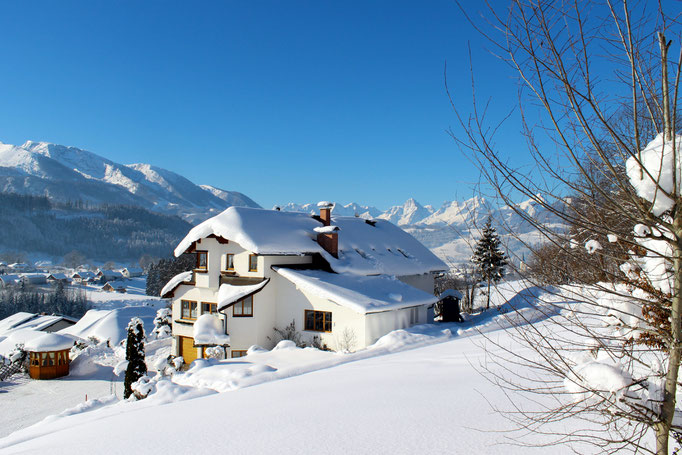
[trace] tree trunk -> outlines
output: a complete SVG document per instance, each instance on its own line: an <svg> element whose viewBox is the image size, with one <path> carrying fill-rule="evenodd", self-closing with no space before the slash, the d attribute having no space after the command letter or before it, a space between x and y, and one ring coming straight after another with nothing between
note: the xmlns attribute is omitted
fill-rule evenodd
<svg viewBox="0 0 682 455"><path fill-rule="evenodd" d="M486 310L490 309L489 308L490 302L490 291L491 285L490 281L490 277L489 275L487 282L487 301Z"/></svg>
<svg viewBox="0 0 682 455"><path fill-rule="evenodd" d="M661 421L655 426L657 450L657 455L668 455L668 442L676 406L676 396L678 376L682 354L680 344L682 340L682 211L676 214L673 226L675 231L676 242L673 248L674 286L672 292L671 315L671 335L672 341L670 349L664 391L663 402L661 408Z"/></svg>

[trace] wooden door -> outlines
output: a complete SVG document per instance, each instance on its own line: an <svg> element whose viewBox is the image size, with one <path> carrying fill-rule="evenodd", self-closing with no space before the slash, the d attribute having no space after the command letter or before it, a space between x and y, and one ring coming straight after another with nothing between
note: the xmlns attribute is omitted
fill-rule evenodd
<svg viewBox="0 0 682 455"><path fill-rule="evenodd" d="M198 358L198 349L194 347L194 342L193 338L180 336L180 354L183 358L185 363L189 365Z"/></svg>

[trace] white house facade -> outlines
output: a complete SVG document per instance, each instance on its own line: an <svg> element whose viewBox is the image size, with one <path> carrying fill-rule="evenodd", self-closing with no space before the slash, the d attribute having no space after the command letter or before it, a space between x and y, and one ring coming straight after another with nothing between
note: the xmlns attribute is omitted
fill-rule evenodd
<svg viewBox="0 0 682 455"><path fill-rule="evenodd" d="M434 304L438 299L434 295L434 274L447 269L446 265L409 234L387 221L347 217L331 217L332 205L322 205L319 216L302 213L233 207L193 228L175 250L175 254L192 253L197 257L195 270L177 275L162 290L161 295L172 299L174 351L188 363L207 354L209 348L221 345L227 357L240 357L254 344L270 349L276 342L274 328L284 328L293 322L303 341L336 350L345 349L356 350L366 347L388 332L428 321ZM224 334L219 343L196 343L195 321L204 314L211 314L220 320Z"/></svg>

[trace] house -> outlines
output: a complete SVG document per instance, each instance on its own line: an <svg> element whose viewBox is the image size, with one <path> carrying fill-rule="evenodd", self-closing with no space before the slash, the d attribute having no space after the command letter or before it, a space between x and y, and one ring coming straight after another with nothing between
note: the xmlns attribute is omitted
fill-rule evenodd
<svg viewBox="0 0 682 455"><path fill-rule="evenodd" d="M15 285L20 283L20 276L15 274L6 274L4 275L0 275L0 288L2 288L11 285Z"/></svg>
<svg viewBox="0 0 682 455"><path fill-rule="evenodd" d="M121 273L123 277L128 278L139 277L143 275L143 269L138 267L127 267L123 269L122 268Z"/></svg>
<svg viewBox="0 0 682 455"><path fill-rule="evenodd" d="M126 293L126 289L123 285L115 283L109 282L108 282L103 285L102 290L107 292L111 292Z"/></svg>
<svg viewBox="0 0 682 455"><path fill-rule="evenodd" d="M19 272L29 272L34 270L34 267L30 266L29 264L23 263L12 263L6 267L16 273Z"/></svg>
<svg viewBox="0 0 682 455"><path fill-rule="evenodd" d="M95 275L94 280L100 282L107 282L111 281L120 280L124 278L123 274L119 271L97 269Z"/></svg>
<svg viewBox="0 0 682 455"><path fill-rule="evenodd" d="M57 282L61 282L65 284L69 283L71 280L70 276L69 278L65 273L53 273L48 275L46 279L47 283L52 284L56 284Z"/></svg>
<svg viewBox="0 0 682 455"><path fill-rule="evenodd" d="M71 275L72 280L76 283L84 284L93 281L95 277L94 273L90 271L81 271L83 270L75 272Z"/></svg>
<svg viewBox="0 0 682 455"><path fill-rule="evenodd" d="M29 273L20 275L20 279L21 283L26 284L38 285L47 283L47 275L38 273Z"/></svg>
<svg viewBox="0 0 682 455"><path fill-rule="evenodd" d="M183 356L186 364L203 355L207 345L195 343L193 325L200 315L211 314L218 319L230 341L225 353L232 357L243 356L251 345L270 347L275 343L274 327L283 328L294 322L304 341L337 350L352 350L366 347L390 331L433 320L433 305L439 300L434 295L434 274L447 269L446 265L418 241L400 228L385 220L367 220L356 217L332 217L332 204L320 203L320 215L239 207L231 207L193 228L175 249L175 256L192 252L197 260L194 270L176 275L161 291L162 297L172 298L174 353Z"/></svg>

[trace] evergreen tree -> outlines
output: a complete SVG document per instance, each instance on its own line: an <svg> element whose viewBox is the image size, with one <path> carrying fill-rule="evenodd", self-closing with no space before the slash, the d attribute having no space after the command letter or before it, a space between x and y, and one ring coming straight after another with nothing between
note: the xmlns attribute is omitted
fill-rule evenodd
<svg viewBox="0 0 682 455"><path fill-rule="evenodd" d="M147 282L146 291L147 295L158 296L163 286L175 276L180 273L194 269L196 259L194 254L188 253L176 258L166 259L161 259L156 265L152 264L149 269L147 276Z"/></svg>
<svg viewBox="0 0 682 455"><path fill-rule="evenodd" d="M147 371L147 367L145 361L144 329L142 321L138 318L133 318L127 326L126 359L128 363L125 375L124 384L124 398L128 398L132 393L132 384L139 380Z"/></svg>
<svg viewBox="0 0 682 455"><path fill-rule="evenodd" d="M482 236L478 241L473 255L471 259L476 268L476 272L480 279L487 282L487 300L486 309L488 309L490 304L490 287L492 282L498 283L504 275L507 262L506 254L500 248L501 243L495 228L492 227L492 222L489 216L482 230Z"/></svg>

